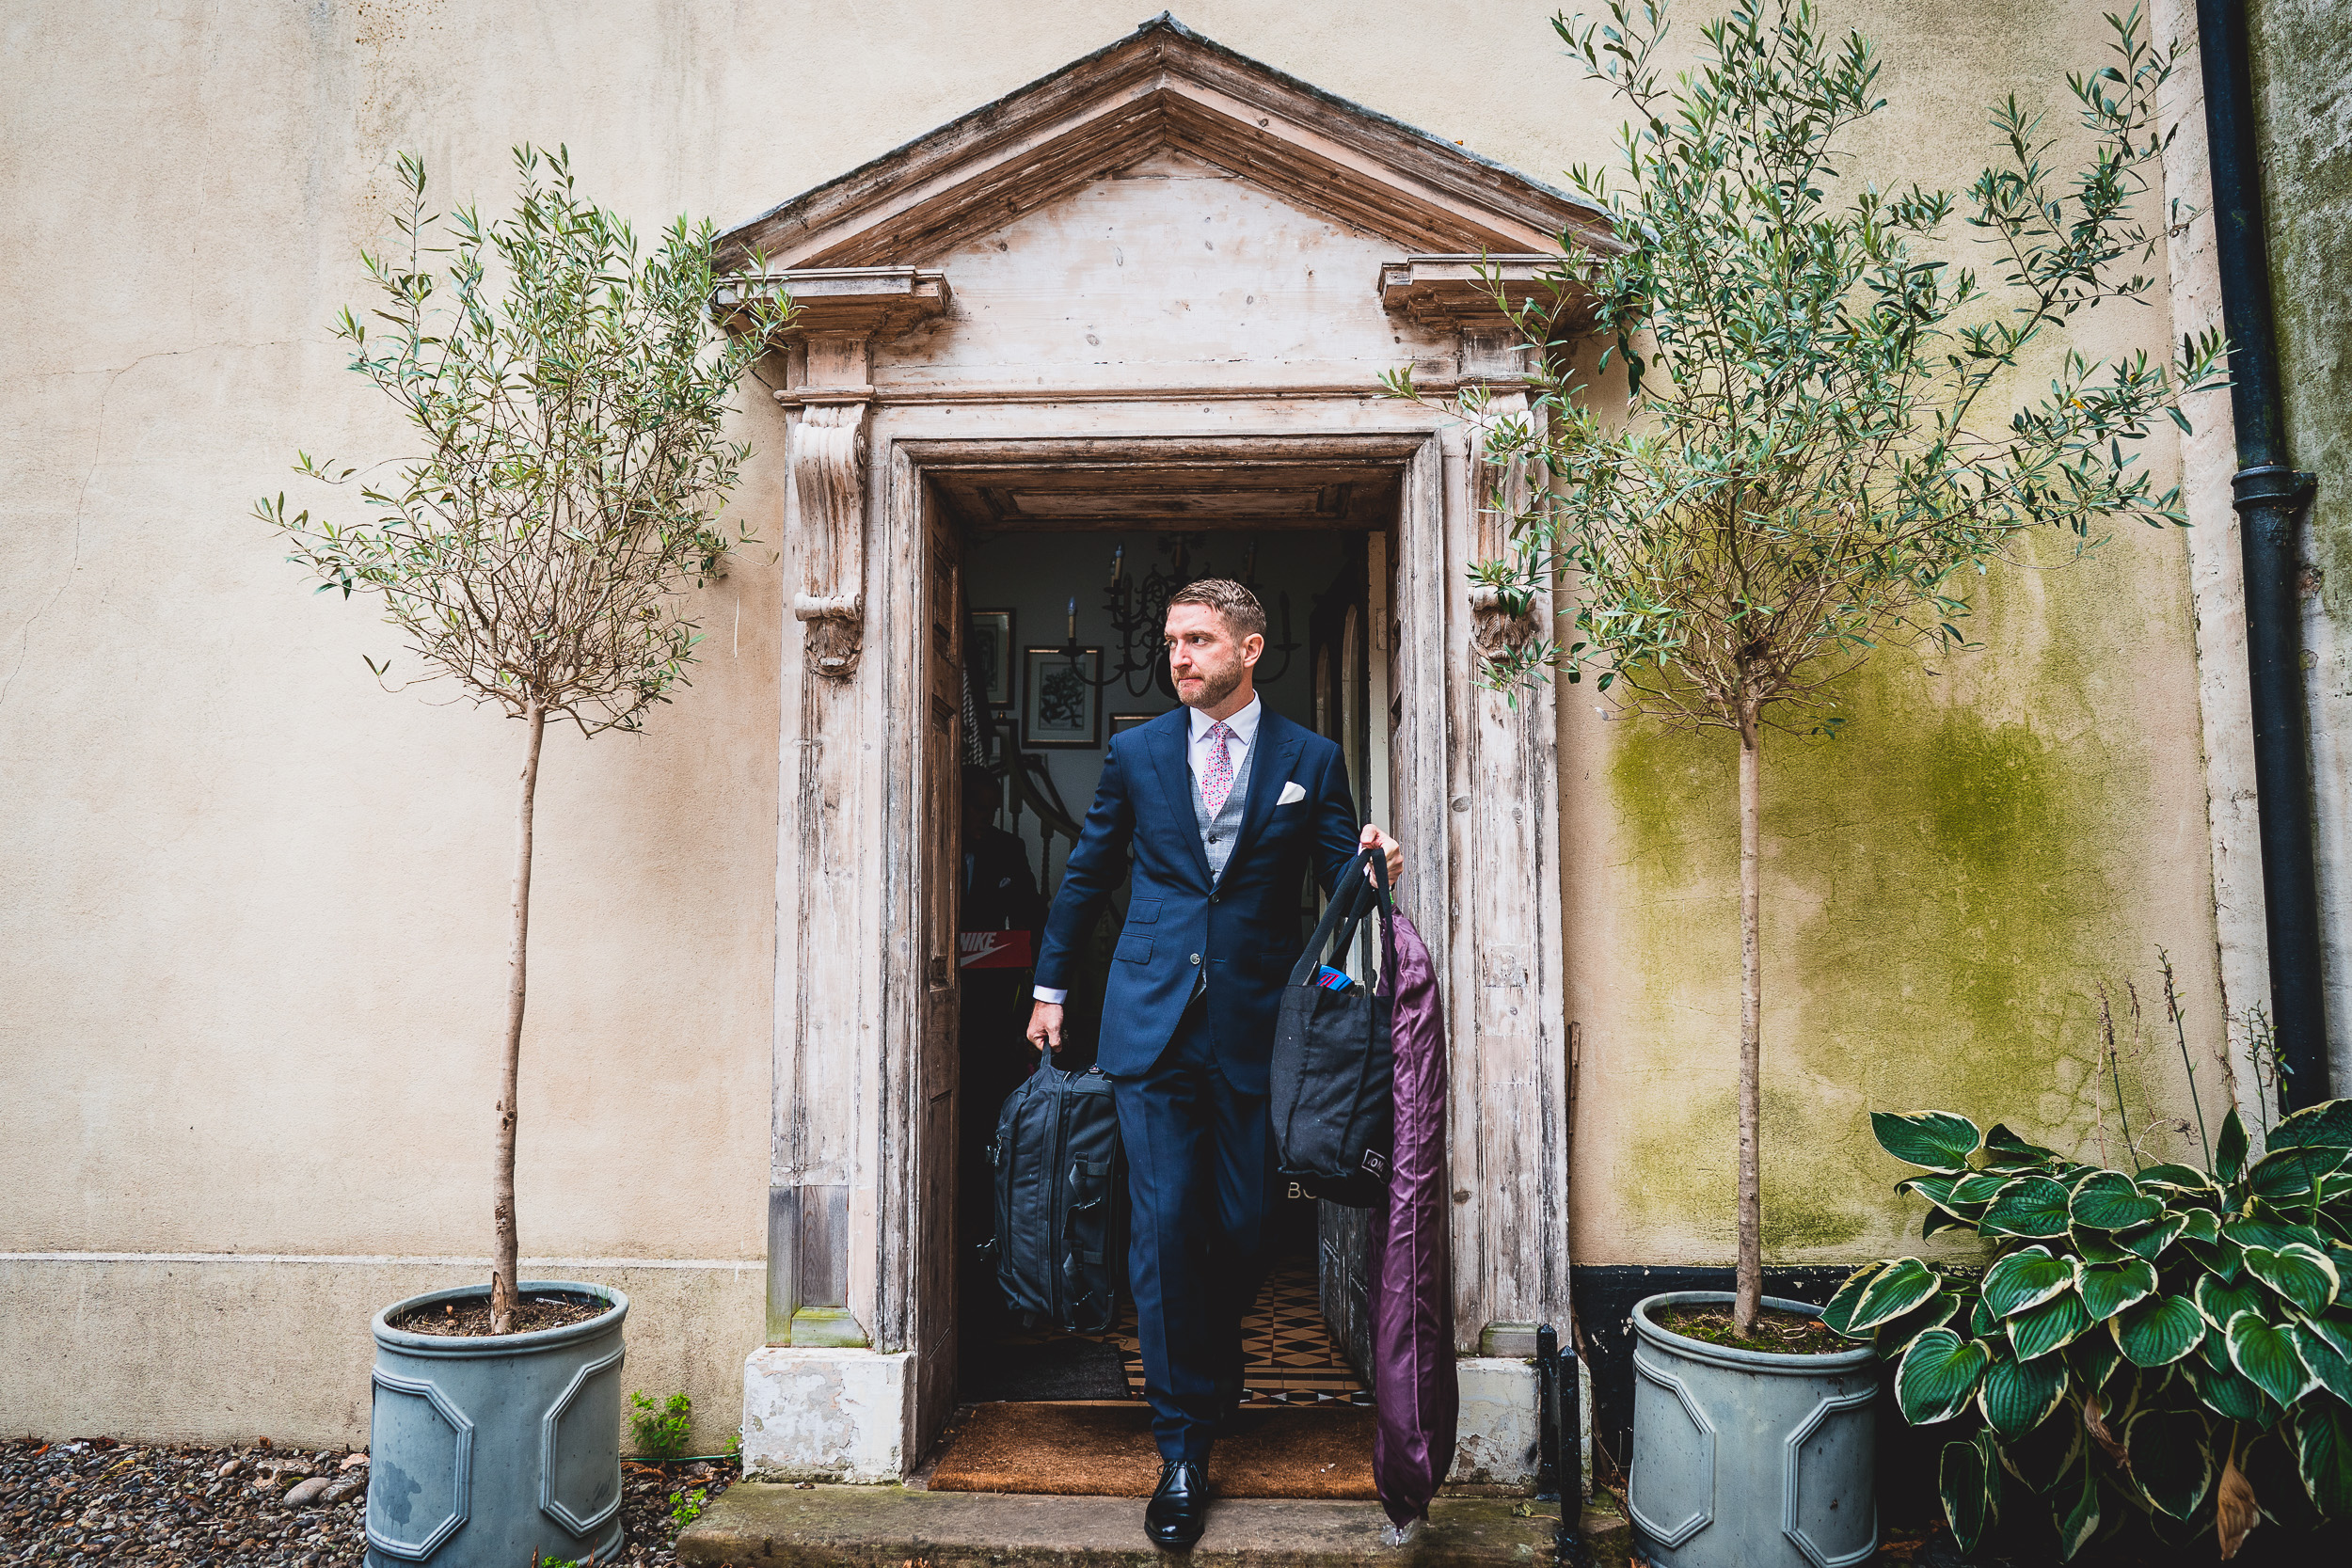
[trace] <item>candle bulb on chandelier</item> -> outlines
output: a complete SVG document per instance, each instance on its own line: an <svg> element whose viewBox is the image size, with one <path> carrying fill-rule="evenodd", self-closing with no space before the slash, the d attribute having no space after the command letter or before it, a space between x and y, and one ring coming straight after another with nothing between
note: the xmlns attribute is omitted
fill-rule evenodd
<svg viewBox="0 0 2352 1568"><path fill-rule="evenodd" d="M1075 641L1075 600L1073 595L1068 602L1067 639L1073 646Z"/></svg>
<svg viewBox="0 0 2352 1568"><path fill-rule="evenodd" d="M1115 546L1111 559L1111 581L1114 586L1118 585L1121 578L1123 563L1123 544Z"/></svg>

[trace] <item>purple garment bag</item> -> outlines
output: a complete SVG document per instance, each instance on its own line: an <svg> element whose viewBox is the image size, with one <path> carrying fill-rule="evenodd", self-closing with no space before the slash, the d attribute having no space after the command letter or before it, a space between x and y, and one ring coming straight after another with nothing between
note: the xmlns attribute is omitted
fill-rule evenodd
<svg viewBox="0 0 2352 1568"><path fill-rule="evenodd" d="M1369 1243L1371 1341L1377 1419L1373 1465L1377 1491L1388 1518L1400 1528L1423 1516L1454 1462L1459 1402L1454 1338L1446 1157L1446 1041L1435 968L1424 943L1408 919L1394 915L1389 965L1393 1000L1394 1135L1387 1203L1371 1210Z"/></svg>

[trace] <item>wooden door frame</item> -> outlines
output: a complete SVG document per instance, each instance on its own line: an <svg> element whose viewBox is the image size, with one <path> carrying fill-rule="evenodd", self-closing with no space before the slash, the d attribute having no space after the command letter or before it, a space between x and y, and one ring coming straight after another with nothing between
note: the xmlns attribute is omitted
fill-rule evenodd
<svg viewBox="0 0 2352 1568"><path fill-rule="evenodd" d="M925 663L932 655L927 475L961 464L992 467L1212 456L1242 464L1348 457L1391 463L1400 475L1391 656L1396 715L1390 728L1389 785L1408 867L1399 904L1425 934L1441 965L1454 1066L1451 1108L1457 1351L1475 1355L1494 1324L1566 1321L1565 1058L1554 704L1549 689L1520 694L1518 705L1478 688L1470 672L1485 626L1468 594L1468 566L1496 542L1479 537L1476 463L1458 426L1332 431L1303 407L1288 431L1245 435L1015 436L986 438L877 433L878 583L869 610L868 646L883 674L875 752L881 861L880 1047L871 1321L873 1349L912 1353L906 1421L908 1465L915 1462L953 1405L954 1252L921 1241L952 1232L952 1191L924 1191L923 1129L940 1087L924 1067L933 958L953 966L952 936L945 953L926 952L936 888L920 830L925 792L945 786L927 763ZM927 1223L932 1204L950 1206L945 1227Z"/></svg>

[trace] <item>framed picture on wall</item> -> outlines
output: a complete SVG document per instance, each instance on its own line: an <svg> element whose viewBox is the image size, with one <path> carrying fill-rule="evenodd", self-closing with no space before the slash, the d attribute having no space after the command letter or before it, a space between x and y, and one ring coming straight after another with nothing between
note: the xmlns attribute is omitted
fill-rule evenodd
<svg viewBox="0 0 2352 1568"><path fill-rule="evenodd" d="M1149 713L1110 714L1108 721L1108 734L1111 738L1126 731L1150 722L1159 715Z"/></svg>
<svg viewBox="0 0 2352 1568"><path fill-rule="evenodd" d="M1101 690L1092 683L1100 677L1102 652L1099 646L1078 648L1074 667L1067 649L1037 646L1026 650L1023 684L1023 742L1033 748L1091 748L1101 744Z"/></svg>
<svg viewBox="0 0 2352 1568"><path fill-rule="evenodd" d="M967 650L975 694L979 702L993 706L1007 707L1013 702L1014 610L977 610L970 612Z"/></svg>

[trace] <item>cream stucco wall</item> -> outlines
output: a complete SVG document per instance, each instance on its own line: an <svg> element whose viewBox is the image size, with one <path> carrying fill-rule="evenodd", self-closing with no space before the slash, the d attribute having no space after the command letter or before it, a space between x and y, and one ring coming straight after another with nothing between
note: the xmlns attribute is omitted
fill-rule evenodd
<svg viewBox="0 0 2352 1568"><path fill-rule="evenodd" d="M365 1318L392 1296L448 1284L484 1252L516 732L488 715L378 692L359 659L397 646L365 610L312 594L247 512L300 448L357 457L399 451L401 432L331 344L325 324L358 293L356 247L383 236L396 150L422 150L444 200L505 201L510 143L566 142L586 190L651 227L680 210L734 223L1112 40L1141 19L1124 5L1001 0L826 6L479 0L464 5L18 7L0 60L0 349L7 469L0 490L0 1418L20 1430L357 1441L364 1433ZM2088 567L2003 581L1983 625L1994 649L1931 679L1904 667L1876 675L1836 752L1788 746L1774 763L1768 1198L1781 1257L1849 1257L1892 1243L1897 1218L1860 1110L1938 1102L2058 1136L2088 1114L2089 1000L2099 978L2147 977L2159 941L2183 967L2201 1047L2215 1038L2214 935L2183 546L2161 536L2122 538ZM754 461L736 507L768 536L701 598L709 635L695 686L641 738L552 736L544 768L520 1181L524 1250L638 1294L631 1386L695 1393L706 1443L722 1441L761 1321L777 806L780 417L747 397ZM1597 721L1571 702L1561 733L1574 1017L1582 1030L1575 1200L1581 1261L1703 1261L1727 1257L1731 1018L1727 756ZM1214 0L1181 15L1218 42L1539 176L1605 155L1616 113L1556 55L1541 4L1498 0L1328 7ZM1963 183L1979 157L1981 105L2012 83L2052 86L2100 48L2095 5L1906 5L1833 6L1883 41L1893 109L1867 146L1880 179ZM2162 307L2100 324L2099 347L2166 340ZM2133 1088L2179 1112L2161 1059Z"/></svg>

